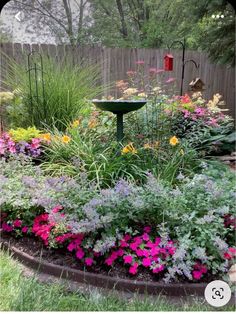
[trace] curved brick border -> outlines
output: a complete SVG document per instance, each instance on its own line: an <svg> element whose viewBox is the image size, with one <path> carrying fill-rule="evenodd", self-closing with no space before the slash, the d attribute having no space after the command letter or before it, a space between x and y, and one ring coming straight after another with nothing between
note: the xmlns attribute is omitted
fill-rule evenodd
<svg viewBox="0 0 236 314"><path fill-rule="evenodd" d="M79 283L88 284L98 287L109 289L114 289L123 291L128 292L135 292L153 294L159 294L161 293L168 296L176 296L180 297L185 296L196 295L202 297L204 296L204 290L207 284L205 283L197 283L189 284L191 283L181 284L164 284L149 282L132 280L116 278L107 276L74 269L57 265L50 263L44 261L33 257L28 254L21 251L15 247L6 242L2 242L0 247L4 250L7 250L11 252L15 258L16 258L25 265L31 268L46 274L75 281Z"/></svg>

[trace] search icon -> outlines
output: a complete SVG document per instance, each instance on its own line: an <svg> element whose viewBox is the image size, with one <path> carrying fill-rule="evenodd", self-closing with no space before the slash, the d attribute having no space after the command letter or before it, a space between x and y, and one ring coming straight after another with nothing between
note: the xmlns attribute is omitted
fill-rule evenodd
<svg viewBox="0 0 236 314"><path fill-rule="evenodd" d="M215 290L215 295L221 297L220 291L218 289L216 292Z"/></svg>

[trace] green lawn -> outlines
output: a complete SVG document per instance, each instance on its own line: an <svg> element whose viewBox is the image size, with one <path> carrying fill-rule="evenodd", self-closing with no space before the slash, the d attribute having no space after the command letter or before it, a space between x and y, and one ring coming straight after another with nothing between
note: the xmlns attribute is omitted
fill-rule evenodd
<svg viewBox="0 0 236 314"><path fill-rule="evenodd" d="M49 285L40 283L34 278L26 278L22 275L20 264L15 261L6 253L0 252L0 281L1 285L0 294L0 310L3 311L199 311L216 310L203 304L201 304L195 300L191 305L186 303L179 306L169 304L164 298L157 297L155 301L147 298L141 301L136 297L128 300L122 300L114 296L105 296L97 292L86 294L79 292L70 293L66 291L65 287L54 284ZM233 307L223 307L221 310L233 311Z"/></svg>

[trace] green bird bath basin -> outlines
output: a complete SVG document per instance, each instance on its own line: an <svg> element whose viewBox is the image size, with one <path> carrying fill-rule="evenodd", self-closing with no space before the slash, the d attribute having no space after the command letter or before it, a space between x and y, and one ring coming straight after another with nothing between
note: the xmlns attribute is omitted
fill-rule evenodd
<svg viewBox="0 0 236 314"><path fill-rule="evenodd" d="M141 108L145 105L147 101L145 100L92 100L93 104L99 109L105 111L109 111L116 115L117 117L117 142L121 142L124 136L123 129L123 115L129 112L134 111L135 111Z"/></svg>

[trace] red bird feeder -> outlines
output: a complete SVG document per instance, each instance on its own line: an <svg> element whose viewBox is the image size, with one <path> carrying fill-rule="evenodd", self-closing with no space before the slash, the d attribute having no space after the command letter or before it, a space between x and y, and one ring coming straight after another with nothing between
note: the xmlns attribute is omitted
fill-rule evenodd
<svg viewBox="0 0 236 314"><path fill-rule="evenodd" d="M167 71L173 71L173 55L169 54L167 54L166 56L165 54L164 61L164 70Z"/></svg>

